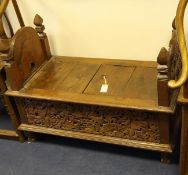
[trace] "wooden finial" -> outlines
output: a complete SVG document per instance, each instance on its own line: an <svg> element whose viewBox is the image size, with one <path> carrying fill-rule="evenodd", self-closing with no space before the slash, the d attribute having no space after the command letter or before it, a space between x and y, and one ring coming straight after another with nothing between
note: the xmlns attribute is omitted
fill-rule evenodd
<svg viewBox="0 0 188 175"><path fill-rule="evenodd" d="M49 44L47 34L43 31L45 30L45 26L43 24L43 19L40 15L36 14L34 19L35 29L37 31L39 38L41 42L41 44L45 58L50 59L51 57L51 53Z"/></svg>
<svg viewBox="0 0 188 175"><path fill-rule="evenodd" d="M37 26L39 26L43 25L43 21L42 17L37 14L36 13L34 20L34 24Z"/></svg>
<svg viewBox="0 0 188 175"><path fill-rule="evenodd" d="M35 28L39 35L41 36L45 36L47 34L44 33L45 27L43 24L43 20L41 16L37 14L36 14L34 19L34 23L36 27L37 28Z"/></svg>
<svg viewBox="0 0 188 175"><path fill-rule="evenodd" d="M157 58L157 62L161 65L166 65L168 61L169 55L169 54L168 50L164 47L162 48L161 48L160 52Z"/></svg>

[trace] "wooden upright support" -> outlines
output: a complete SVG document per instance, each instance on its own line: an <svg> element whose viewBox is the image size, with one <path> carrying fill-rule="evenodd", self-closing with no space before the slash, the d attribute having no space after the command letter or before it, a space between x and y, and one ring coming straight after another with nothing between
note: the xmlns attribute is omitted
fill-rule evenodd
<svg viewBox="0 0 188 175"><path fill-rule="evenodd" d="M170 100L170 96L168 84L168 68L167 64L169 56L169 54L166 48L162 48L158 56L157 60L158 64L157 69L158 73L157 80L158 96L158 102L159 106L167 106L168 108Z"/></svg>
<svg viewBox="0 0 188 175"><path fill-rule="evenodd" d="M35 29L37 32L39 36L41 43L44 55L46 59L50 59L51 57L51 53L49 44L47 35L46 34L44 31L45 30L45 26L43 24L43 19L37 14L34 19L34 23L36 27Z"/></svg>
<svg viewBox="0 0 188 175"><path fill-rule="evenodd" d="M24 142L25 138L23 132L22 132L18 130L18 125L19 127L20 122L18 118L17 114L15 110L12 102L13 102L10 97L6 96L5 93L7 89L7 88L3 74L3 66L1 61L0 63L0 95L4 103L4 107L5 107L9 115L9 116L6 117L10 117L12 123L15 130L10 130L0 129L0 137L13 139L17 139L21 142Z"/></svg>
<svg viewBox="0 0 188 175"><path fill-rule="evenodd" d="M188 173L188 100L186 96L184 96L183 88L185 91L185 87L182 87L181 92L180 92L178 100L181 105L182 113L181 130L181 135L180 152L180 175L187 175Z"/></svg>

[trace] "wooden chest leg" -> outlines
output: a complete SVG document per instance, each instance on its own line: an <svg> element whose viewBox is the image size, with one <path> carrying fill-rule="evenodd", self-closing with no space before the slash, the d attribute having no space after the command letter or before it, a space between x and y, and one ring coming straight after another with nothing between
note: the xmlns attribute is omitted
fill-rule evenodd
<svg viewBox="0 0 188 175"><path fill-rule="evenodd" d="M168 115L160 114L159 120L160 134L160 143L163 144L170 144L170 122L169 117ZM169 164L171 163L172 155L173 154L164 152L162 153L161 154L161 162L164 163Z"/></svg>
<svg viewBox="0 0 188 175"><path fill-rule="evenodd" d="M36 137L34 133L30 132L26 133L28 134L28 143L32 143L36 141Z"/></svg>
<svg viewBox="0 0 188 175"><path fill-rule="evenodd" d="M7 88L5 81L6 81L6 77L5 79L2 68L0 71L0 95L2 98L4 105L4 106L6 109L9 115L8 117L10 117L12 124L13 125L15 130L14 131L10 130L6 130L6 131L0 133L0 134L3 138L4 136L10 138L15 139L15 137L17 141L17 138L20 142L24 142L25 138L23 132L19 131L18 128L18 127L20 123L19 118L18 120L17 115L13 106L13 104L10 98L11 97L6 96L4 93L6 92Z"/></svg>
<svg viewBox="0 0 188 175"><path fill-rule="evenodd" d="M188 173L188 106L186 105L182 107L182 124L181 137L180 154L180 175L187 175Z"/></svg>
<svg viewBox="0 0 188 175"><path fill-rule="evenodd" d="M25 118L24 116L26 115L25 112L24 108L22 104L21 99L15 99L15 100L17 107L20 117L20 119L22 122L26 122L27 123L28 122ZM35 133L31 132L27 132L26 135L27 135L28 143L32 143L36 140Z"/></svg>
<svg viewBox="0 0 188 175"><path fill-rule="evenodd" d="M163 163L170 164L172 161L172 154L170 153L161 153L161 162Z"/></svg>
<svg viewBox="0 0 188 175"><path fill-rule="evenodd" d="M23 132L18 130L18 125L19 127L20 122L17 117L16 113L11 102L10 98L4 95L3 97L5 104L5 106L10 117L13 125L15 129L17 134L18 134L19 138L19 141L23 143L25 140L25 138Z"/></svg>

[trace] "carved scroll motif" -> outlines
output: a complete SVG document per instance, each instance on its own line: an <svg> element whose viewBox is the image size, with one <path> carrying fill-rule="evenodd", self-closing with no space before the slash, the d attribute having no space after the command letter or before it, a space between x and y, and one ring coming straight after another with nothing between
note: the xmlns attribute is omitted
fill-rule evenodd
<svg viewBox="0 0 188 175"><path fill-rule="evenodd" d="M63 103L57 102L52 102L37 100L31 100L25 99L23 102L27 119L29 124L39 126L50 128L72 131L113 137L143 141L153 142L156 143L160 143L160 135L158 123L158 119L154 114L143 112L127 110L109 108L105 107L91 106L84 105Z"/></svg>

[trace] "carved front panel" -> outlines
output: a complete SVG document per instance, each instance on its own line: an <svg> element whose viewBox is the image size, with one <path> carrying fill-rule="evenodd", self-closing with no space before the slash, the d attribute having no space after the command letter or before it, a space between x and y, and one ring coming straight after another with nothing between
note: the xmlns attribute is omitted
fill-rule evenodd
<svg viewBox="0 0 188 175"><path fill-rule="evenodd" d="M38 100L32 100L25 99L23 102L25 113L27 119L29 124L39 126L50 128L72 131L107 136L143 141L153 142L156 143L160 143L160 134L158 120L156 114L129 110L117 109L112 108L87 105L65 103L57 102L53 102Z"/></svg>

